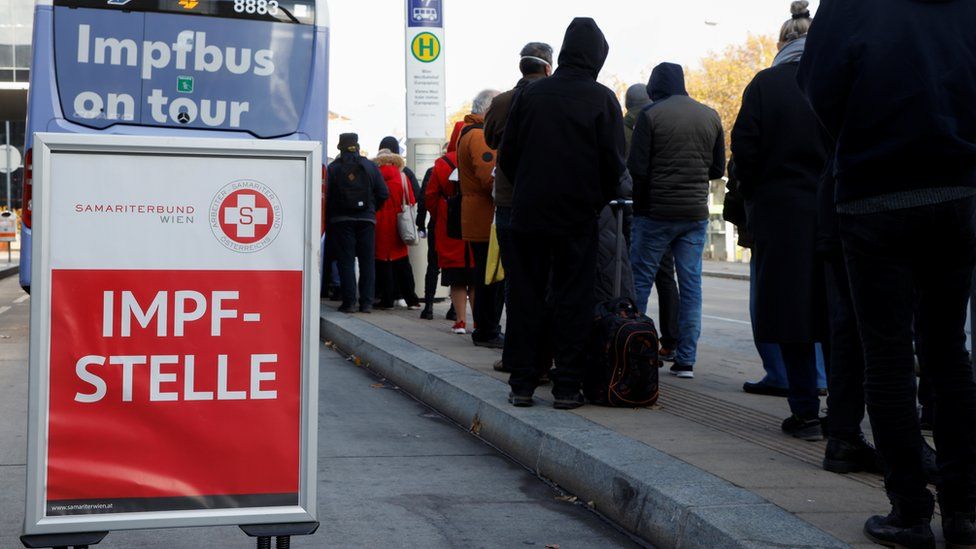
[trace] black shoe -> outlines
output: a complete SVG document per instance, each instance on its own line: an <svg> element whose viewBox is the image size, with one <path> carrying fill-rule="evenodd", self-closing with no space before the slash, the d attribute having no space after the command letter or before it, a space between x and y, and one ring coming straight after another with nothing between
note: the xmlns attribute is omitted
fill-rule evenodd
<svg viewBox="0 0 976 549"><path fill-rule="evenodd" d="M341 292L337 287L329 292L329 300L334 302L338 302L342 300Z"/></svg>
<svg viewBox="0 0 976 549"><path fill-rule="evenodd" d="M531 407L535 404L532 395L518 395L511 391L508 398L509 403L516 407L524 408L527 407Z"/></svg>
<svg viewBox="0 0 976 549"><path fill-rule="evenodd" d="M360 314L372 314L372 308L368 306L361 306L359 310Z"/></svg>
<svg viewBox="0 0 976 549"><path fill-rule="evenodd" d="M676 352L674 349L662 347L659 352L659 360L666 362L675 362L676 358Z"/></svg>
<svg viewBox="0 0 976 549"><path fill-rule="evenodd" d="M391 303L383 303L381 302L375 305L376 310L387 311L394 310L395 308L395 304Z"/></svg>
<svg viewBox="0 0 976 549"><path fill-rule="evenodd" d="M336 310L340 313L347 314L351 314L355 311L354 310L352 305L343 304Z"/></svg>
<svg viewBox="0 0 976 549"><path fill-rule="evenodd" d="M820 418L808 419L803 419L795 415L784 420L781 427L783 432L796 438L807 441L819 441L823 440L823 432Z"/></svg>
<svg viewBox="0 0 976 549"><path fill-rule="evenodd" d="M878 516L870 517L864 527L864 535L873 542L884 546L908 549L936 549L935 537L928 520L923 519L910 521L902 518L896 511L892 511L888 517Z"/></svg>
<svg viewBox="0 0 976 549"><path fill-rule="evenodd" d="M881 473L880 457L876 449L861 435L857 440L845 440L837 438L829 438L823 464L823 469L830 472L841 474L847 474L860 472Z"/></svg>
<svg viewBox="0 0 976 549"><path fill-rule="evenodd" d="M947 515L943 514L942 522L944 535L947 549L976 549L976 515L967 513L952 513Z"/></svg>
<svg viewBox="0 0 976 549"><path fill-rule="evenodd" d="M937 461L937 455L936 450L931 447L924 439L922 442L922 448L923 466L929 484L938 486L940 483L940 473Z"/></svg>
<svg viewBox="0 0 976 549"><path fill-rule="evenodd" d="M458 318L456 311L453 305L452 305L446 315L445 319L447 320L456 322Z"/></svg>
<svg viewBox="0 0 976 549"><path fill-rule="evenodd" d="M512 370L505 366L502 360L500 360L493 364L493 370L497 372L506 373L512 373Z"/></svg>
<svg viewBox="0 0 976 549"><path fill-rule="evenodd" d="M749 394L777 397L788 397L788 389L777 387L761 381L762 382L746 382L743 386L743 391Z"/></svg>
<svg viewBox="0 0 976 549"><path fill-rule="evenodd" d="M694 371L693 366L689 366L676 363L670 368L670 374L682 379L694 379Z"/></svg>
<svg viewBox="0 0 976 549"><path fill-rule="evenodd" d="M490 340L485 341L481 341L473 340L475 346L480 347L495 349L504 349L504 338L501 336L497 336Z"/></svg>
<svg viewBox="0 0 976 549"><path fill-rule="evenodd" d="M420 315L420 319L425 320L433 320L434 316L434 312L432 306L428 306L424 308Z"/></svg>
<svg viewBox="0 0 976 549"><path fill-rule="evenodd" d="M576 395L565 397L555 397L554 408L558 410L571 410L579 408L585 404L585 400L582 394L578 393Z"/></svg>

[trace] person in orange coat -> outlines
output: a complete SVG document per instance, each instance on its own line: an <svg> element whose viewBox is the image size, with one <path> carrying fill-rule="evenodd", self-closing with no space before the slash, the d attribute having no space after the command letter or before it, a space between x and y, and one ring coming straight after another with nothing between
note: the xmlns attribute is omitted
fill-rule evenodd
<svg viewBox="0 0 976 549"><path fill-rule="evenodd" d="M467 334L467 304L473 289L474 278L473 261L469 247L465 241L448 236L447 199L456 195L459 189L459 182L450 179L457 168L457 144L465 122L458 122L455 127L446 154L436 161L425 194L425 204L434 222L438 264L442 271L441 278L442 285L450 288L451 301L457 314L457 321L451 330L457 334Z"/></svg>
<svg viewBox="0 0 976 549"><path fill-rule="evenodd" d="M406 195L406 204L415 204L416 200L409 182L403 172L405 161L401 156L387 149L382 149L373 161L380 169L389 191L389 198L376 215L376 244L375 248L376 266L377 294L380 300L377 308L383 310L393 309L398 295L406 301L410 310L420 310L420 302L415 290L415 283L409 259L407 246L400 237L397 226L397 219Z"/></svg>
<svg viewBox="0 0 976 549"><path fill-rule="evenodd" d="M462 198L461 217L463 239L470 243L474 259L475 293L473 311L475 329L472 334L473 343L477 346L500 349L504 347L504 339L501 333L500 320L504 302L504 284L485 284L491 227L494 216L495 204L492 196L494 184L495 151L486 144L484 127L485 115L499 91L485 90L478 94L473 101L471 114L465 117L465 126L458 144L458 165Z"/></svg>

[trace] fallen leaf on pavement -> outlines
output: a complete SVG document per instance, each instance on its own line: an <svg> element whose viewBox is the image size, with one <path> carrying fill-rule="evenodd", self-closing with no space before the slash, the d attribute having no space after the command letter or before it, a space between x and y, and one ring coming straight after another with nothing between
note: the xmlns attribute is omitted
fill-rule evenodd
<svg viewBox="0 0 976 549"><path fill-rule="evenodd" d="M557 496L555 499L559 501L574 503L578 502L578 498L575 496Z"/></svg>

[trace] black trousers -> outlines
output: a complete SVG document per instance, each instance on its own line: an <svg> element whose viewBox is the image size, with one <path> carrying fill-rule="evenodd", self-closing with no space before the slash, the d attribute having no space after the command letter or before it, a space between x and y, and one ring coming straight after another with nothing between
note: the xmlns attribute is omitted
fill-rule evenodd
<svg viewBox="0 0 976 549"><path fill-rule="evenodd" d="M867 215L841 216L840 225L856 314L865 357L865 399L876 443L887 466L886 487L890 498L908 518L930 518L934 509L922 463L922 440L916 408L916 381L913 351L913 318L921 363L925 364L935 395L935 436L942 483L939 494L943 514L976 512L976 389L965 328L976 257L976 197L935 205Z"/></svg>
<svg viewBox="0 0 976 549"><path fill-rule="evenodd" d="M828 386L829 390L828 400L827 436L847 440L857 439L862 433L861 426L865 414L864 391L864 355L857 327L857 320L851 295L849 278L846 266L841 257L825 263L826 288L828 304L829 334L829 345L824 346L829 358Z"/></svg>
<svg viewBox="0 0 976 549"><path fill-rule="evenodd" d="M472 334L472 339L477 342L488 342L500 336L501 332L500 321L505 302L505 287L504 283L485 284L489 243L470 242L475 268L475 290L473 308L473 317L475 328Z"/></svg>
<svg viewBox="0 0 976 549"><path fill-rule="evenodd" d="M425 275L424 301L427 306L431 306L435 299L440 273L436 248L435 234L436 230L435 224L431 223L428 229L428 235L427 242L428 246L427 259L427 267Z"/></svg>
<svg viewBox="0 0 976 549"><path fill-rule="evenodd" d="M375 224L367 221L347 221L333 224L331 229L335 239L335 253L338 260L342 301L343 306L352 307L357 303L356 264L358 258L359 274L358 294L360 306L369 308L373 305L375 286Z"/></svg>
<svg viewBox="0 0 976 549"><path fill-rule="evenodd" d="M658 296L660 318L659 322L661 347L675 351L679 337L678 323L679 307L679 290L675 275L675 260L670 248L662 257L654 283Z"/></svg>
<svg viewBox="0 0 976 549"><path fill-rule="evenodd" d="M540 356L539 335L549 328L554 335L555 369L553 373L553 394L558 397L573 397L580 391L586 366L585 351L593 319L597 248L597 228L595 223L586 234L578 236L553 236L513 231L509 263L510 302L506 343L512 374L509 381L514 393L522 395L532 394L538 384ZM547 314L547 298L550 294L554 313L551 318Z"/></svg>
<svg viewBox="0 0 976 549"><path fill-rule="evenodd" d="M387 308L393 307L396 299L401 298L405 300L409 306L418 306L420 302L415 292L415 282L411 265L408 258L403 258L395 261L386 261L376 260L376 270L377 290L380 301L380 306Z"/></svg>

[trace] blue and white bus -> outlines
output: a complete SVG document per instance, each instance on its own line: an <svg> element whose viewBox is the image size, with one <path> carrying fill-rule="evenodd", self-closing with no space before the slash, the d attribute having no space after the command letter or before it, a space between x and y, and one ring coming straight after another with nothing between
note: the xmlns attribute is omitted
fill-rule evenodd
<svg viewBox="0 0 976 549"><path fill-rule="evenodd" d="M31 169L33 133L37 132L307 140L326 142L328 117L328 11L326 0L38 0L34 17L32 70L29 96L25 160L23 232L20 283L29 292L31 277Z"/></svg>

